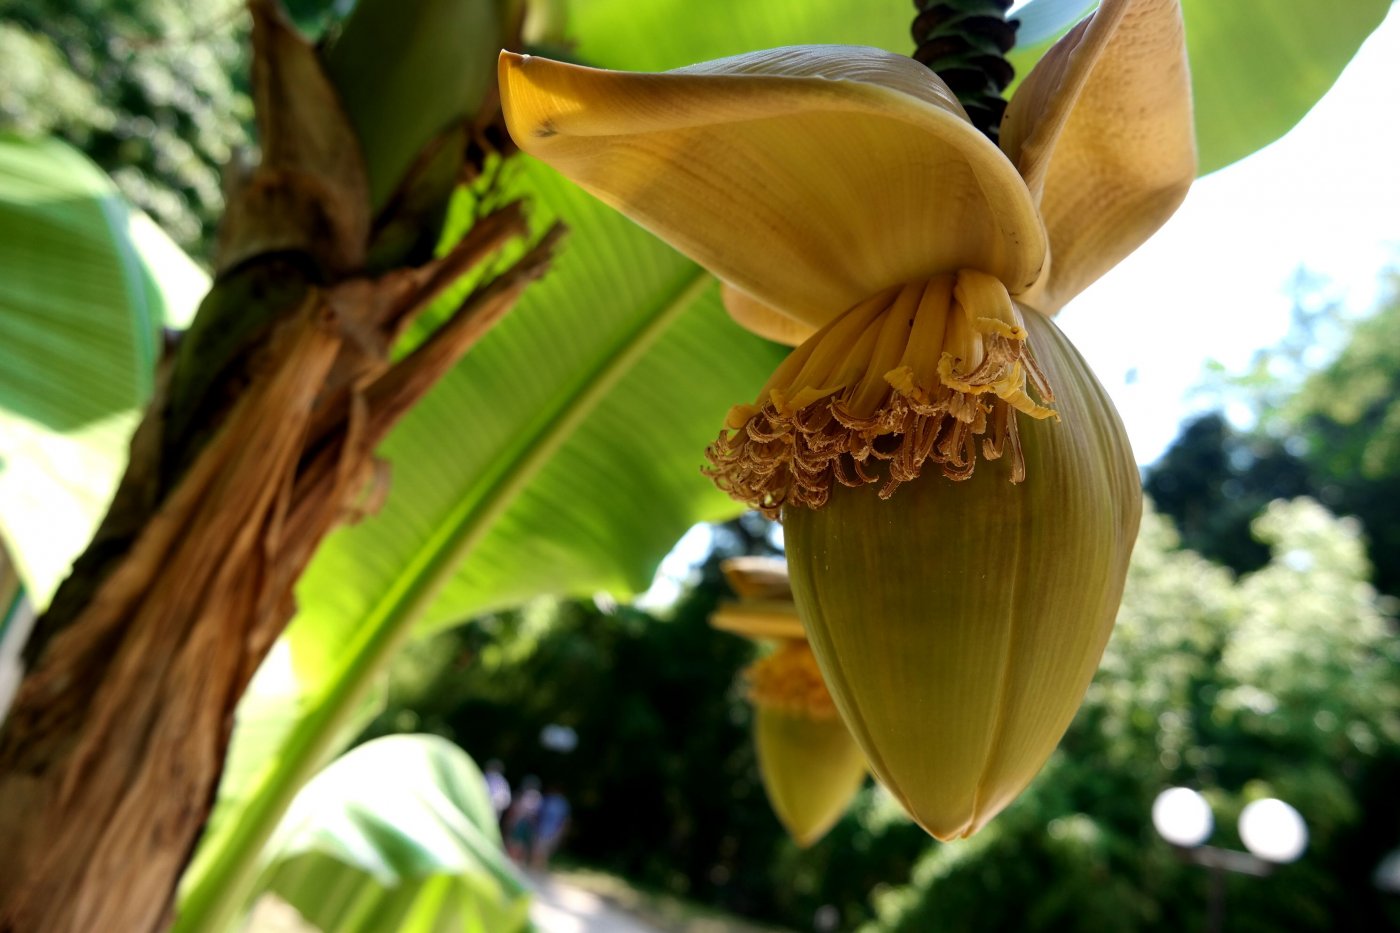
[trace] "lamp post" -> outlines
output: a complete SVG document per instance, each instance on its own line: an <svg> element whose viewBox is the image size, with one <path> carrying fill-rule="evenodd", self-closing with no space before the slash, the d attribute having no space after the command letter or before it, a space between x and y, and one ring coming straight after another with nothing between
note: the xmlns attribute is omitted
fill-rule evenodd
<svg viewBox="0 0 1400 933"><path fill-rule="evenodd" d="M1238 824L1239 834L1249 852L1245 852L1204 845L1214 829L1214 818L1208 802L1196 791L1182 787L1174 787L1161 792L1153 803L1152 818L1155 829L1185 860L1209 869L1211 873L1208 906L1207 931L1218 933L1223 929L1226 871L1258 877L1267 876L1276 866L1297 860L1305 850L1308 837L1306 825L1298 811L1283 801L1271 798L1250 802L1241 813Z"/></svg>

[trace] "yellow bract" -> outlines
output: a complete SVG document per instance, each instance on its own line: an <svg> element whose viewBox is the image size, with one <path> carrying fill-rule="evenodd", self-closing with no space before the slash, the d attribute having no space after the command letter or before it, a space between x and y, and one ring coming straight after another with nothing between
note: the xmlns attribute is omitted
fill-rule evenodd
<svg viewBox="0 0 1400 933"><path fill-rule="evenodd" d="M979 268L1022 291L1038 277L1047 247L1033 201L1013 166L966 118L950 91L925 68L907 58L870 48L826 46L769 50L662 74L628 74L592 69L506 53L501 58L501 98L516 143L686 252L727 282L814 328L884 289L962 268Z"/></svg>
<svg viewBox="0 0 1400 933"><path fill-rule="evenodd" d="M1043 313L1052 314L1145 241L1178 208L1197 172L1189 73L1179 0L1104 0L1096 14L1074 29L1052 48L1025 79L1010 102L1001 133L1001 145L1024 178L1041 211L1051 243L1052 262L1040 281L1020 299Z"/></svg>
<svg viewBox="0 0 1400 933"><path fill-rule="evenodd" d="M742 293L745 324L777 314L779 333L801 336L783 317L815 329L878 291L966 268L993 274L1027 305L1049 314L1145 240L1177 207L1196 173L1188 75L1178 0L1104 0L1096 14L1058 43L1019 86L1001 130L1002 152L972 127L946 85L920 64L880 50L842 45L767 50L660 74L621 74L503 52L500 81L506 117L517 143L692 256Z"/></svg>

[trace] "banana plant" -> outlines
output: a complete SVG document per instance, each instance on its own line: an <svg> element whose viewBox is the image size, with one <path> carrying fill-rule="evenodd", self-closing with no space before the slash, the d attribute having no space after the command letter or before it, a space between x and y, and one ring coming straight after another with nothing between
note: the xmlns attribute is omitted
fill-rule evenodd
<svg viewBox="0 0 1400 933"><path fill-rule="evenodd" d="M546 592L635 591L681 529L735 508L699 475L703 450L734 398L752 397L783 352L732 323L709 273L516 152L500 128L492 77L500 46L521 47L519 5L451 0L419 4L411 16L386 0L362 0L334 42L316 50L289 29L272 0L252 0L261 163L230 166L230 202L210 290L183 339L168 348L152 337L122 363L131 389L119 398L51 365L33 395L126 413L145 406L123 477L94 537L55 592L56 572L80 547L43 561L26 559L44 530L41 516L0 500L4 530L47 608L26 651L28 674L0 740L0 831L15 842L0 859L0 919L17 928L158 928L170 919L175 888L214 797L240 694L285 625L299 690L278 740L219 792L225 805L186 886L179 917L191 928L214 928L236 915L256 879L259 853L301 785L332 756L398 644L473 613ZM1185 0L1185 18L1202 171L1230 163L1284 133L1323 93L1390 6L1381 0L1332 5ZM843 42L908 52L906 3L852 6L839 0L722 0L700 7L675 0L591 0L568 5L567 32L577 58L614 69L660 69L781 44ZM1010 57L1021 73L1086 10L1083 3L1035 0L1023 10L1031 42ZM24 410L23 390L1 383L3 405L26 430L76 438L81 430ZM7 258L37 242L26 219L2 228ZM4 448L6 470L33 469L29 441ZM131 231L107 224L113 255L131 255ZM140 313L140 301L111 299L108 321ZM38 287L58 295L83 276L58 274ZM61 359L62 332L29 358ZM374 512L378 513L320 543L332 527ZM16 277L0 276L8 313ZM560 247L556 220L572 231Z"/></svg>

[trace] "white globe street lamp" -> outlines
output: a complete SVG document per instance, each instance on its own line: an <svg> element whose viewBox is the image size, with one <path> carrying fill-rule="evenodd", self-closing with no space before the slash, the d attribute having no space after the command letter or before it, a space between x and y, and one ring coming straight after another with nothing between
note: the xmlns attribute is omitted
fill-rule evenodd
<svg viewBox="0 0 1400 933"><path fill-rule="evenodd" d="M1233 872L1260 877L1268 875L1276 866L1295 861L1304 853L1308 839L1306 824L1297 810L1283 801L1271 798L1250 802L1241 813L1238 826L1241 838L1249 853L1203 845L1214 828L1213 815L1205 798L1193 789L1174 787L1161 792L1153 802L1152 818L1155 829L1186 860L1210 869L1212 874L1209 896L1207 929L1215 932L1224 928L1225 872Z"/></svg>
<svg viewBox="0 0 1400 933"><path fill-rule="evenodd" d="M1161 792L1154 801L1152 808L1152 820L1157 832L1167 841L1176 846L1191 848L1201 845L1209 838L1214 826L1213 815L1208 803L1202 795L1191 789L1183 787L1174 787Z"/></svg>
<svg viewBox="0 0 1400 933"><path fill-rule="evenodd" d="M1300 858L1307 846L1308 834L1305 822L1296 809L1281 800L1271 798L1253 801L1244 808L1239 819L1239 833L1247 849L1260 858L1275 864L1290 863Z"/></svg>

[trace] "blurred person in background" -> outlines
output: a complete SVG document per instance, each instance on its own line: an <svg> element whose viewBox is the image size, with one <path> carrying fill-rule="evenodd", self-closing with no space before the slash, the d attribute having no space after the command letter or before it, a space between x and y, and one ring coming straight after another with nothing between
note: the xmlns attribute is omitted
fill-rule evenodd
<svg viewBox="0 0 1400 933"><path fill-rule="evenodd" d="M487 762L483 775L494 810L499 824L502 820L512 801L512 793L508 782L503 773L503 763L497 759L492 759Z"/></svg>
<svg viewBox="0 0 1400 933"><path fill-rule="evenodd" d="M532 775L524 778L507 814L505 828L505 833L507 852L516 863L522 866L526 865L534 847L542 801L539 779Z"/></svg>
<svg viewBox="0 0 1400 933"><path fill-rule="evenodd" d="M568 827L571 814L570 805L558 786L552 783L540 804L534 844L531 857L531 864L535 871L546 871L550 859L559 846Z"/></svg>

